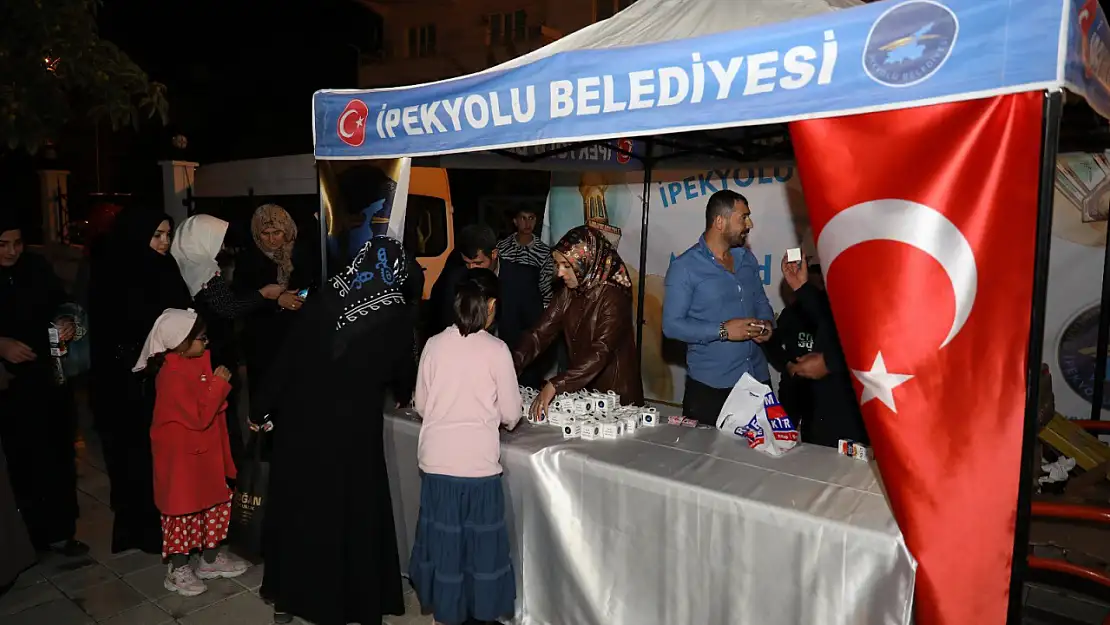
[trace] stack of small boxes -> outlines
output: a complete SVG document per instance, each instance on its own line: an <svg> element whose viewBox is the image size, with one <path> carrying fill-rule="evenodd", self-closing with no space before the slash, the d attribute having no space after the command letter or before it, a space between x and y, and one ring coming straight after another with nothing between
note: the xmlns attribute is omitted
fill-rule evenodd
<svg viewBox="0 0 1110 625"><path fill-rule="evenodd" d="M544 423L561 428L565 439L580 438L586 440L615 439L631 433L640 427L654 427L659 424L657 411L654 407L620 406L620 396L613 392L583 391L560 394L554 398L545 414L541 414L538 421L532 417L531 407L539 393L533 389L521 387L524 416L530 423Z"/></svg>
<svg viewBox="0 0 1110 625"><path fill-rule="evenodd" d="M840 439L838 445L838 449L841 454L850 457L865 461L871 461L871 455L870 448L858 442L847 439Z"/></svg>

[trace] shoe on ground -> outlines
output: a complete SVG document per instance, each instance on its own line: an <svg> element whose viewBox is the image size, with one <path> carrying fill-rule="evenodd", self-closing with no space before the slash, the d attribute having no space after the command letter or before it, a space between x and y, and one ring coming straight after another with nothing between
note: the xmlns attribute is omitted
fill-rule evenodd
<svg viewBox="0 0 1110 625"><path fill-rule="evenodd" d="M286 625L293 622L293 615L289 613L284 612L280 612L275 610L273 617L273 623L276 625Z"/></svg>
<svg viewBox="0 0 1110 625"><path fill-rule="evenodd" d="M240 576L250 568L250 563L236 556L221 551L213 562L209 563L202 556L196 566L196 575L202 580L221 578L232 578Z"/></svg>
<svg viewBox="0 0 1110 625"><path fill-rule="evenodd" d="M70 539L49 545L51 550L67 558L72 558L84 556L88 554L90 550L88 545L75 539Z"/></svg>
<svg viewBox="0 0 1110 625"><path fill-rule="evenodd" d="M176 569L172 568L168 570L164 583L166 590L188 597L192 597L204 593L207 589L206 585L198 578L196 574L189 565L177 567Z"/></svg>

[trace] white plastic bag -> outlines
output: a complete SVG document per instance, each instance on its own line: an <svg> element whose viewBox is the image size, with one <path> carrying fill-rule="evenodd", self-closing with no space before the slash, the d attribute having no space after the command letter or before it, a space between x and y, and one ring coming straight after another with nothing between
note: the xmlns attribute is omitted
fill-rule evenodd
<svg viewBox="0 0 1110 625"><path fill-rule="evenodd" d="M785 412L771 389L745 373L735 386L726 400L717 421L717 428L728 435L746 440L751 448L757 449L773 456L779 456L795 447L799 439L798 429L795 423Z"/></svg>

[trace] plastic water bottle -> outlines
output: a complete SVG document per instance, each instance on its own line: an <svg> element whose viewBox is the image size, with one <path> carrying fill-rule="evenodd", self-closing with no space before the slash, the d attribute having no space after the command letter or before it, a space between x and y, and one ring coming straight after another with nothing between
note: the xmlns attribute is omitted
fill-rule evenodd
<svg viewBox="0 0 1110 625"><path fill-rule="evenodd" d="M58 385L63 385L67 381L62 363L62 358L68 354L68 348L65 341L61 340L59 328L52 322L48 328L51 362L54 383Z"/></svg>

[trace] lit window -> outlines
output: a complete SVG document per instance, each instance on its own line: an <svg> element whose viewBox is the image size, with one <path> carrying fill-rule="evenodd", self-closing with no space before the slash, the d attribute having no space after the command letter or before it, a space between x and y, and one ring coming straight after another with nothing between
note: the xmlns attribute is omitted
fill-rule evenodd
<svg viewBox="0 0 1110 625"><path fill-rule="evenodd" d="M525 40L527 36L527 15L525 10L519 10L512 13L497 13L488 15L489 31L489 44L497 44Z"/></svg>
<svg viewBox="0 0 1110 625"><path fill-rule="evenodd" d="M490 14L489 21L489 27L490 43L498 43L502 41L503 37L503 21L502 14Z"/></svg>
<svg viewBox="0 0 1110 625"><path fill-rule="evenodd" d="M408 29L408 57L413 58L424 57L434 55L436 51L436 28L434 24L422 26Z"/></svg>
<svg viewBox="0 0 1110 625"><path fill-rule="evenodd" d="M517 10L514 15L514 20L513 39L519 41L526 39L527 18L525 10Z"/></svg>

